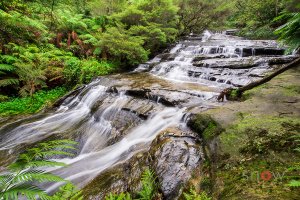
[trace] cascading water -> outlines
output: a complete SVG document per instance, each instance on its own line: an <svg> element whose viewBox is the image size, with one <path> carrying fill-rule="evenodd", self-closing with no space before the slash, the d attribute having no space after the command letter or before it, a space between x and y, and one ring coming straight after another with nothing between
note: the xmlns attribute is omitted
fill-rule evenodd
<svg viewBox="0 0 300 200"><path fill-rule="evenodd" d="M79 148L74 158L61 158L56 160L67 163L69 167L48 169L54 173L72 182L81 188L86 185L101 173L129 159L138 152L147 150L152 141L162 132L168 128L175 127L180 130L186 130L185 121L189 116L186 112L197 112L217 106L215 97L218 91L224 87L228 87L244 85L263 76L264 72L272 69L271 63L277 62L281 63L291 61L294 56L281 56L282 51L274 41L251 41L232 36L206 31L200 39L194 36L178 43L169 53L164 53L141 65L133 73L114 75L98 79L87 85L76 94L68 96L59 107L32 118L24 119L8 124L0 128L0 156L6 165L4 157L14 157L27 146L52 137L73 139L79 142ZM53 192L60 184L44 185L48 192Z"/></svg>
<svg viewBox="0 0 300 200"><path fill-rule="evenodd" d="M266 72L273 68L268 64L273 60L279 58L286 59L289 61L293 59L293 56L283 56L284 50L279 47L274 41L256 41L244 40L238 37L228 36L220 33L212 34L205 30L202 41L191 41L185 40L172 49L171 48L169 57L153 67L150 72L153 74L171 80L173 80L198 83L216 87L235 87L244 85L261 77Z"/></svg>

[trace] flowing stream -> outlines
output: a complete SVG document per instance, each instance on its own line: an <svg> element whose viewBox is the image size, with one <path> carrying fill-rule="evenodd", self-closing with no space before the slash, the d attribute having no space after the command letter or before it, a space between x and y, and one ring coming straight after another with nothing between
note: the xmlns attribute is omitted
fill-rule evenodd
<svg viewBox="0 0 300 200"><path fill-rule="evenodd" d="M163 131L171 127L176 127L181 130L186 130L186 120L189 113L194 113L222 105L216 101L216 97L223 88L232 87L238 87L260 78L279 64L290 62L295 57L283 55L284 51L275 41L252 41L237 37L218 33L216 34L207 31L201 36L190 36L179 42L171 49L167 50L146 63L140 65L132 73L113 75L99 78L70 95L57 107L35 116L8 123L0 128L0 150L1 164L7 164L9 158L14 157L27 146L49 138L65 138L79 141L79 146L76 155L72 158L57 158L56 160L66 162L69 167L50 169L49 170L71 181L81 188L85 186L102 172L114 166L127 160L138 152L146 150L154 139ZM47 191L52 192L61 184L45 185Z"/></svg>

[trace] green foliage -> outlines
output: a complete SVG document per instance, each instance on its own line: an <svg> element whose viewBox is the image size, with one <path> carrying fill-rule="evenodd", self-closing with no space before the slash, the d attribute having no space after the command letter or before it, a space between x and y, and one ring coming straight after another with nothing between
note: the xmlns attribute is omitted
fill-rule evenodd
<svg viewBox="0 0 300 200"><path fill-rule="evenodd" d="M87 60L82 60L81 62L82 64L81 69L80 82L83 83L89 83L92 79L101 75L106 75L114 71L115 67L114 64L103 61L100 61L100 62L95 59L91 59Z"/></svg>
<svg viewBox="0 0 300 200"><path fill-rule="evenodd" d="M141 191L138 192L138 199L141 200L152 200L153 198L156 194L158 188L156 182L155 184L156 180L154 173L151 170L147 169L147 171L146 169L142 175L141 181L142 183L142 187Z"/></svg>
<svg viewBox="0 0 300 200"><path fill-rule="evenodd" d="M46 26L37 20L32 19L23 14L16 11L5 12L2 10L0 10L0 22L1 26L0 29L1 33L0 38L0 46L4 49L3 45L7 44L10 42L12 42L20 44L26 42L37 42L41 39L42 33L43 35L46 31Z"/></svg>
<svg viewBox="0 0 300 200"><path fill-rule="evenodd" d="M279 20L283 18L287 18L288 20L285 24L278 28L275 32L278 36L279 34L279 39L288 45L292 48L296 49L300 47L300 13L298 12L294 13L284 12L284 13L275 19L278 20ZM297 5L300 7L300 4Z"/></svg>
<svg viewBox="0 0 300 200"><path fill-rule="evenodd" d="M106 54L114 56L115 58L119 58L119 62L123 62L127 60L130 65L135 65L139 63L145 62L148 58L148 56L149 52L145 50L142 46L144 43L143 39L140 37L132 37L127 34L125 30L112 27L108 29L104 34L103 32L101 43L101 48Z"/></svg>
<svg viewBox="0 0 300 200"><path fill-rule="evenodd" d="M284 9L288 5L288 1L284 0L267 0L263 1L259 0L236 0L235 6L236 7L232 9L232 13L228 21L231 26L235 28L239 28L241 30L239 34L246 37L256 39L269 39L271 38L275 39L275 34L272 32L282 23L278 21L275 23L273 19L279 16L279 15Z"/></svg>
<svg viewBox="0 0 300 200"><path fill-rule="evenodd" d="M125 193L125 194L123 193L115 195L115 194L110 193L108 197L107 195L105 198L105 200L132 200L132 199L129 193Z"/></svg>
<svg viewBox="0 0 300 200"><path fill-rule="evenodd" d="M185 200L209 200L213 199L211 198L204 192L203 192L199 194L197 194L197 192L195 190L191 189L189 193L184 193Z"/></svg>
<svg viewBox="0 0 300 200"><path fill-rule="evenodd" d="M42 108L43 105L46 105L54 101L66 93L66 89L62 87L61 87L47 91L40 91L36 93L31 97L19 98L15 98L9 101L3 102L0 103L0 116L14 115L19 114L30 114L34 113L38 111Z"/></svg>
<svg viewBox="0 0 300 200"><path fill-rule="evenodd" d="M63 71L64 76L67 82L68 83L72 84L77 83L88 83L94 78L102 75L106 75L115 71L116 70L116 66L115 64L103 61L99 61L93 58L85 60L81 60L77 58L73 57L66 61L66 64Z"/></svg>
<svg viewBox="0 0 300 200"><path fill-rule="evenodd" d="M63 186L61 186L57 192L53 195L49 197L47 197L47 200L83 200L82 192L76 189L76 187L70 182L69 182Z"/></svg>
<svg viewBox="0 0 300 200"><path fill-rule="evenodd" d="M227 1L213 0L214 1L208 0L179 0L179 6L180 8L178 12L179 18L180 34L183 35L194 33L200 34L206 29L213 29L211 30L217 29L221 26L228 15L228 8L223 6L231 3Z"/></svg>
<svg viewBox="0 0 300 200"><path fill-rule="evenodd" d="M293 187L300 187L300 181L298 180L293 180L289 182L288 185L288 186Z"/></svg>
<svg viewBox="0 0 300 200"><path fill-rule="evenodd" d="M40 188L32 184L32 182L61 182L66 181L60 177L47 172L41 169L41 167L46 167L65 166L65 164L60 162L53 161L48 159L56 155L60 155L69 156L74 155L68 151L76 149L74 147L77 143L72 141L66 140L55 140L41 143L31 148L20 154L16 161L8 166L9 171L4 173L0 175L0 199L18 199L19 196L24 196L29 199L36 199L37 196L42 199L48 199L48 195Z"/></svg>
<svg viewBox="0 0 300 200"><path fill-rule="evenodd" d="M156 178L154 172L153 173L150 169L146 169L142 175L141 180L142 186L141 190L137 193L137 198L134 199L139 200L151 200L155 198L158 192L158 186L156 182ZM113 194L111 193L104 199L109 200L132 200L131 196L129 193Z"/></svg>

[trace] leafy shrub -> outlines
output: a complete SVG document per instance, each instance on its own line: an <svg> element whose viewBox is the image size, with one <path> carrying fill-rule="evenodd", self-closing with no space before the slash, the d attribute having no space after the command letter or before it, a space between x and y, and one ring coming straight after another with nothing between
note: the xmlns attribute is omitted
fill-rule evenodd
<svg viewBox="0 0 300 200"><path fill-rule="evenodd" d="M88 83L94 78L98 76L105 75L106 75L114 71L115 69L115 65L112 63L101 61L100 62L95 59L89 59L87 60L83 60L82 62L80 78L80 83Z"/></svg>
<svg viewBox="0 0 300 200"><path fill-rule="evenodd" d="M75 57L71 57L73 58L68 59L64 68L63 73L67 83L73 85L75 84L88 83L94 78L102 75L106 75L116 70L116 65L113 63L108 62L104 61L99 61L93 58L85 60L81 60Z"/></svg>
<svg viewBox="0 0 300 200"><path fill-rule="evenodd" d="M64 185L59 188L59 192L58 190L53 196L47 197L47 200L83 200L82 192L76 189L76 187L70 182L68 182L68 183Z"/></svg>

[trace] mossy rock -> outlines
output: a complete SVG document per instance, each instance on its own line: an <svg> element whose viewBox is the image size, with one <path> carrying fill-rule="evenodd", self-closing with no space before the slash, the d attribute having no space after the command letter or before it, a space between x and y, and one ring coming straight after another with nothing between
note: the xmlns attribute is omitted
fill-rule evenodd
<svg viewBox="0 0 300 200"><path fill-rule="evenodd" d="M199 134L199 135L204 141L208 141L212 140L215 136L219 135L223 130L220 124L216 121L209 115L205 114L196 114L188 121L187 125L194 131Z"/></svg>

